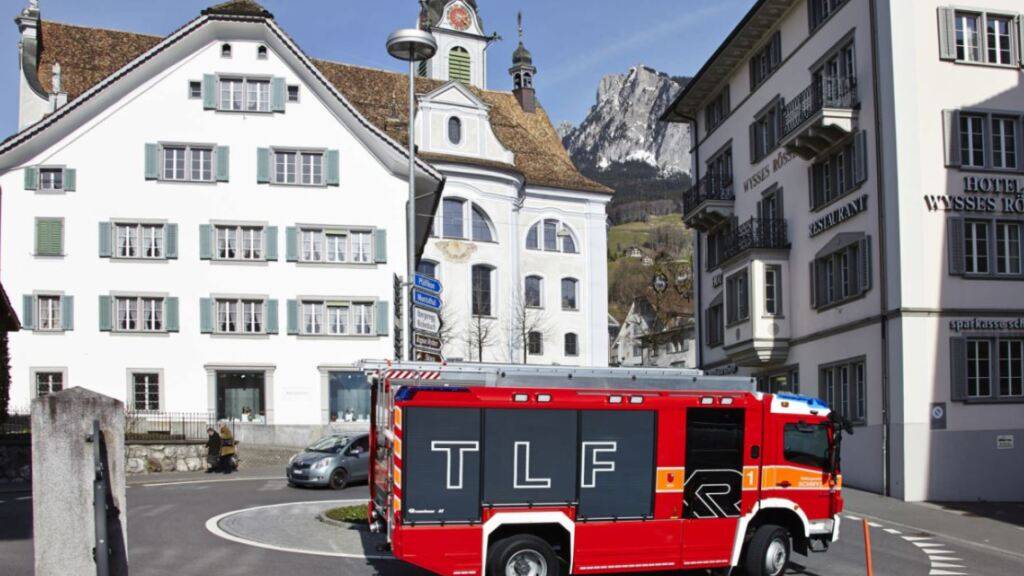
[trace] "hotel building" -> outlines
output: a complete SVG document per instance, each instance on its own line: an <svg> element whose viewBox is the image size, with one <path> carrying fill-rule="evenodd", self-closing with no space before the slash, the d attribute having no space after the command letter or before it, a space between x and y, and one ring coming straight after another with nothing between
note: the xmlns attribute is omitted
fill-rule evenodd
<svg viewBox="0 0 1024 576"><path fill-rule="evenodd" d="M952 4L929 0L758 0L662 117L665 121L690 123L694 128L693 161L696 185L684 196L685 219L698 236L699 364L709 371L757 375L764 391L789 391L820 396L855 425L843 448L843 474L846 484L911 500L1024 500L1024 446L1024 263L1021 246L1024 229L1024 44L1023 7L1018 0L966 0Z"/></svg>

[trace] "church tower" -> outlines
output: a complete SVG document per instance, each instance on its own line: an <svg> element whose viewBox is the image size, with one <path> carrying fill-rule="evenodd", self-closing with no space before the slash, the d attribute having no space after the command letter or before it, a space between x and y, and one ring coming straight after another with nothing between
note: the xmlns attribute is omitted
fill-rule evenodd
<svg viewBox="0 0 1024 576"><path fill-rule="evenodd" d="M496 37L484 35L483 23L478 13L476 0L420 0L421 7L420 18L420 27L433 33L438 43L438 51L434 58L420 64L418 75L442 81L455 80L486 90L487 66L486 52L489 45Z"/></svg>
<svg viewBox="0 0 1024 576"><path fill-rule="evenodd" d="M536 112L536 98L533 80L537 70L533 65L532 56L523 43L523 23L522 12L518 13L518 26L519 44L513 55L513 63L509 71L513 79L513 93L523 110L528 113Z"/></svg>

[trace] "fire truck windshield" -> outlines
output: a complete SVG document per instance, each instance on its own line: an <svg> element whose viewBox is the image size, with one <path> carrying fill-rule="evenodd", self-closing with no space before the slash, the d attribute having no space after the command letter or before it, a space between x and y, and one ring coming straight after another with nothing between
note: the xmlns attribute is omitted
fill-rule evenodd
<svg viewBox="0 0 1024 576"><path fill-rule="evenodd" d="M828 427L820 425L812 425L801 422L794 424L785 424L784 429L784 458L793 463L811 466L825 470L830 468L831 453Z"/></svg>

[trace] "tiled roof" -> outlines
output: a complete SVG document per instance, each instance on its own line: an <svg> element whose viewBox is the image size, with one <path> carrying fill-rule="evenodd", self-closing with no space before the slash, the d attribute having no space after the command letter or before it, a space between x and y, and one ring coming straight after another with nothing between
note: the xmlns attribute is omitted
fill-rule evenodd
<svg viewBox="0 0 1024 576"><path fill-rule="evenodd" d="M253 0L231 0L210 7L202 11L203 14L222 14L235 15L260 16L272 18L272 14L261 5Z"/></svg>
<svg viewBox="0 0 1024 576"><path fill-rule="evenodd" d="M472 91L491 107L490 118L497 139L516 156L514 166L477 158L421 154L423 160L466 163L486 167L500 167L518 171L532 185L611 194L612 190L583 176L572 163L546 113L539 107L534 114L524 112L511 92L481 90L471 87ZM71 101L108 76L161 41L160 37L51 22L41 22L39 81L49 90L53 63L59 61L62 71L62 87ZM406 125L408 114L407 77L403 74L320 60L313 60L321 73L372 123L400 143L407 141ZM209 10L263 10L251 0L236 0L213 7ZM417 94L427 94L444 84L439 80L416 78Z"/></svg>

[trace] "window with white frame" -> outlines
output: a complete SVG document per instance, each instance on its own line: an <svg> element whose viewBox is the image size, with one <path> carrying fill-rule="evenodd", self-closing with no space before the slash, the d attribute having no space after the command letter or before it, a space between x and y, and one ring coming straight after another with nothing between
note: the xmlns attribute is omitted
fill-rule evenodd
<svg viewBox="0 0 1024 576"><path fill-rule="evenodd" d="M524 303L526 307L537 308L543 307L542 296L542 285L543 281L540 276L533 275L525 277L524 288Z"/></svg>
<svg viewBox="0 0 1024 576"><path fill-rule="evenodd" d="M62 168L39 168L39 190L46 191L56 191L64 189L63 179L64 171Z"/></svg>
<svg viewBox="0 0 1024 576"><path fill-rule="evenodd" d="M984 125L985 121L984 116L967 114L961 114L960 119L960 136L962 165L968 167L985 167Z"/></svg>
<svg viewBox="0 0 1024 576"><path fill-rule="evenodd" d="M351 261L357 263L368 263L373 261L373 234L369 231L349 231L349 241L352 252Z"/></svg>
<svg viewBox="0 0 1024 576"><path fill-rule="evenodd" d="M169 145L163 145L161 149L163 161L163 169L161 175L162 180L177 181L213 182L214 178L213 161L213 148L209 146Z"/></svg>
<svg viewBox="0 0 1024 576"><path fill-rule="evenodd" d="M1024 234L1024 221L974 218L969 219L951 218L948 223L950 235L949 242L949 256L950 274L955 275L965 275L973 277L1005 277L1024 278L1024 256L1021 245Z"/></svg>
<svg viewBox="0 0 1024 576"><path fill-rule="evenodd" d="M65 385L63 372L54 371L40 371L35 373L35 389L37 397L42 397L54 393L62 391Z"/></svg>
<svg viewBox="0 0 1024 576"><path fill-rule="evenodd" d="M61 296L57 295L40 295L36 297L36 319L35 330L40 331L58 331L63 330L63 326L61 314Z"/></svg>
<svg viewBox="0 0 1024 576"><path fill-rule="evenodd" d="M563 278L561 281L561 296L562 308L563 310L572 311L578 310L578 281L573 278Z"/></svg>
<svg viewBox="0 0 1024 576"><path fill-rule="evenodd" d="M577 243L571 229L563 223L556 219L545 219L531 226L527 234L526 243L527 249L574 254L578 253Z"/></svg>
<svg viewBox="0 0 1024 576"><path fill-rule="evenodd" d="M218 260L232 260L255 261L263 260L265 256L264 238L265 230L262 226L249 226L217 225L214 230L216 249L215 253Z"/></svg>
<svg viewBox="0 0 1024 576"><path fill-rule="evenodd" d="M749 276L745 269L730 276L726 281L727 313L727 324L732 324L748 320L750 316L749 301Z"/></svg>
<svg viewBox="0 0 1024 576"><path fill-rule="evenodd" d="M995 229L996 237L996 274L1020 275L1022 271L1021 250L1022 222L1001 222L997 221Z"/></svg>
<svg viewBox="0 0 1024 576"><path fill-rule="evenodd" d="M971 398L987 397L991 395L992 356L991 352L992 342L986 339L967 339L967 380L966 397Z"/></svg>
<svg viewBox="0 0 1024 576"><path fill-rule="evenodd" d="M319 151L299 151L274 149L273 154L273 170L272 181L277 184L297 184L319 186L324 184L324 153Z"/></svg>
<svg viewBox="0 0 1024 576"><path fill-rule="evenodd" d="M161 259L165 257L165 228L164 224L115 223L114 228L116 247L114 254L116 258L132 258Z"/></svg>
<svg viewBox="0 0 1024 576"><path fill-rule="evenodd" d="M997 335L986 335L956 336L951 339L951 400L963 402L1024 402L1024 336L1019 333L1002 333Z"/></svg>
<svg viewBox="0 0 1024 576"><path fill-rule="evenodd" d="M160 410L160 375L156 372L134 372L131 374L132 384L132 407L135 410L148 411L156 411Z"/></svg>
<svg viewBox="0 0 1024 576"><path fill-rule="evenodd" d="M300 231L301 237L301 260L308 262L319 262L323 261L323 254L324 232L320 229L303 229Z"/></svg>
<svg viewBox="0 0 1024 576"><path fill-rule="evenodd" d="M265 332L265 301L261 299L229 298L219 298L215 300L216 324L216 332L227 334L261 334Z"/></svg>
<svg viewBox="0 0 1024 576"><path fill-rule="evenodd" d="M1023 118L1020 111L1008 110L1001 111L970 109L963 110L944 110L944 117L946 144L945 164L949 167L968 169L984 169L1020 172L1024 167L1024 156L1021 149L1020 130Z"/></svg>
<svg viewBox="0 0 1024 576"><path fill-rule="evenodd" d="M819 310L845 303L864 295L871 289L871 261L870 238L858 233L839 234L818 253L811 266L812 278L812 308Z"/></svg>
<svg viewBox="0 0 1024 576"><path fill-rule="evenodd" d="M266 79L256 79L232 77L223 77L219 79L220 91L220 96L217 109L224 111L270 112L270 81Z"/></svg>
<svg viewBox="0 0 1024 576"><path fill-rule="evenodd" d="M765 314L772 316L782 314L781 299L781 267L777 265L766 265L764 286L765 294L764 298L765 310Z"/></svg>
<svg viewBox="0 0 1024 576"><path fill-rule="evenodd" d="M574 333L566 333L564 336L564 355L573 357L579 355L579 348L578 335Z"/></svg>
<svg viewBox="0 0 1024 576"><path fill-rule="evenodd" d="M307 335L317 335L344 336L349 335L364 336L373 335L375 304L370 302L302 301L301 306L301 333Z"/></svg>
<svg viewBox="0 0 1024 576"><path fill-rule="evenodd" d="M835 411L855 424L866 424L866 376L865 361L861 359L855 359L827 365L819 368L819 379L820 393L831 409Z"/></svg>
<svg viewBox="0 0 1024 576"><path fill-rule="evenodd" d="M538 331L532 331L528 333L527 339L528 353L530 355L543 355L543 334Z"/></svg>
<svg viewBox="0 0 1024 576"><path fill-rule="evenodd" d="M981 62L981 38L980 34L981 20L981 15L977 14L962 12L956 13L956 39L957 59L966 62Z"/></svg>
<svg viewBox="0 0 1024 576"><path fill-rule="evenodd" d="M298 231L300 244L300 262L353 263L370 263L374 261L373 232L368 230L338 230L318 228L303 228Z"/></svg>
<svg viewBox="0 0 1024 576"><path fill-rule="evenodd" d="M1016 169L1018 165L1018 144L1017 140L1018 120L1014 118L1000 117L993 117L991 122L992 132L991 138L992 164L993 168L1010 169Z"/></svg>
<svg viewBox="0 0 1024 576"><path fill-rule="evenodd" d="M1018 32L1019 21L1015 15L984 12L944 7L939 9L940 41L941 55L943 59L966 63L1005 66L1015 66L1019 61L1014 37Z"/></svg>
<svg viewBox="0 0 1024 576"><path fill-rule="evenodd" d="M165 330L164 319L164 297L148 297L120 296L115 298L115 327L117 331L130 332L161 332Z"/></svg>
<svg viewBox="0 0 1024 576"><path fill-rule="evenodd" d="M1024 339L999 339L999 396L1004 397L1024 397Z"/></svg>
<svg viewBox="0 0 1024 576"><path fill-rule="evenodd" d="M965 272L969 274L986 274L990 273L989 258L989 245L990 223L986 221L965 221Z"/></svg>

